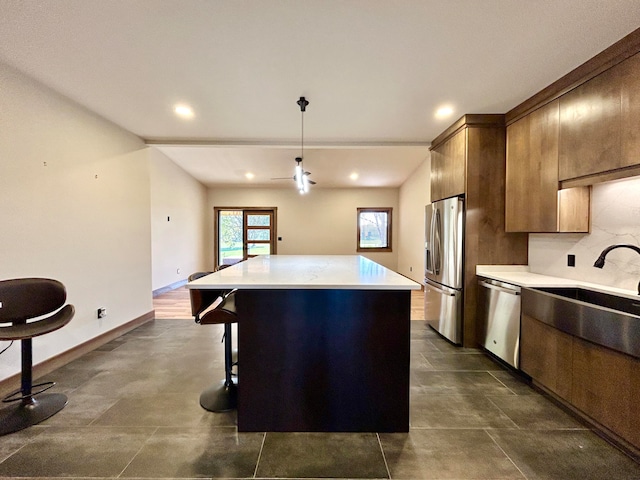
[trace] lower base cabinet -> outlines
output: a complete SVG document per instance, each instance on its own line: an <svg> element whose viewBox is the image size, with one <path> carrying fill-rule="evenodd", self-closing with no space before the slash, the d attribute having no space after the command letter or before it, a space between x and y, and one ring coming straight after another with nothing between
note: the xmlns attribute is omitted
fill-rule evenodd
<svg viewBox="0 0 640 480"><path fill-rule="evenodd" d="M520 365L522 370L530 376L538 384L544 387L599 424L634 449L640 450L640 360L635 358L586 341L563 332L523 313L521 323Z"/></svg>
<svg viewBox="0 0 640 480"><path fill-rule="evenodd" d="M640 360L593 344L578 338L573 338L573 384L571 402L574 406L640 449Z"/></svg>
<svg viewBox="0 0 640 480"><path fill-rule="evenodd" d="M539 383L563 399L570 400L572 385L572 336L562 332L542 322L523 314L521 320L520 361L521 369Z"/></svg>

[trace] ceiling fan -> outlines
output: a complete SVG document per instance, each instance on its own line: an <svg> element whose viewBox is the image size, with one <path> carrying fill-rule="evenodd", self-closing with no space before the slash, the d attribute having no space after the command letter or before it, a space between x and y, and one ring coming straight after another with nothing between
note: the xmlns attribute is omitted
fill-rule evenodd
<svg viewBox="0 0 640 480"><path fill-rule="evenodd" d="M296 183L297 188L301 194L308 193L310 184L315 186L316 182L309 179L310 172L304 170L303 165L304 135L304 112L306 111L306 107L309 103L305 97L300 97L297 103L300 107L301 113L301 155L295 158L296 164L293 177L281 177L271 178L271 180L276 180L293 179Z"/></svg>
<svg viewBox="0 0 640 480"><path fill-rule="evenodd" d="M307 193L309 189L309 185L315 185L316 182L308 178L311 172L305 171L302 166L302 158L300 157L295 158L296 164L293 177L275 177L270 180L286 180L293 179L296 183L296 185L301 194L303 193Z"/></svg>

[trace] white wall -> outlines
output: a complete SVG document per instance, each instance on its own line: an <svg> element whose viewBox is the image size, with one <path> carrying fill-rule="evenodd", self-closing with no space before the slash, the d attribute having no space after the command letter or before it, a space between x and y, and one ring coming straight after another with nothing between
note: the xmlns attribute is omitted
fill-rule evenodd
<svg viewBox="0 0 640 480"><path fill-rule="evenodd" d="M592 189L591 212L591 233L586 235L546 234L529 234L529 264L532 272L579 280L630 290L636 293L640 275L640 255L629 249L616 249L608 254L605 265L602 269L594 268L593 264L603 249L612 244L631 244L640 247L640 177L595 185ZM576 267L567 267L567 254L576 254Z"/></svg>
<svg viewBox="0 0 640 480"><path fill-rule="evenodd" d="M210 269L206 260L207 244L207 189L157 149L150 147L149 151L150 161L152 277L152 286L154 291L184 280L193 272Z"/></svg>
<svg viewBox="0 0 640 480"><path fill-rule="evenodd" d="M56 278L66 285L69 302L76 306L76 315L68 326L34 340L34 363L40 362L144 314L152 310L151 288L150 203L148 160L145 146L139 138L106 121L5 65L0 64L0 279L35 276ZM0 359L0 380L20 371L18 341ZM101 320L96 319L96 308L107 307L107 317ZM0 349L8 343L0 341Z"/></svg>
<svg viewBox="0 0 640 480"><path fill-rule="evenodd" d="M277 235L283 238L277 245L277 254L357 254L357 207L392 207L392 253L370 253L365 256L391 269L396 270L398 255L398 218L399 212L398 189L329 189L313 188L308 195L300 195L292 184L291 188L283 189L241 188L230 189L224 188L210 188L208 197L209 209L209 231L213 232L214 227L213 214L213 207L277 207ZM211 243L210 253L213 264L213 243Z"/></svg>
<svg viewBox="0 0 640 480"><path fill-rule="evenodd" d="M424 282L424 251L425 229L425 206L430 203L430 156L427 150L427 158L402 185L399 192L399 232L398 253L398 272L420 283Z"/></svg>

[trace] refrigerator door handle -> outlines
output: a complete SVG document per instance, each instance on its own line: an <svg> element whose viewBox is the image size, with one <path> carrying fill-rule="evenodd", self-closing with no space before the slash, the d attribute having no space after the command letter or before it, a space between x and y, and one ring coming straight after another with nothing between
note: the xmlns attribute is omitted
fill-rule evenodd
<svg viewBox="0 0 640 480"><path fill-rule="evenodd" d="M441 264L441 221L440 210L436 209L434 213L433 220L433 246L432 246L434 254L433 258L435 274L438 275L440 274Z"/></svg>
<svg viewBox="0 0 640 480"><path fill-rule="evenodd" d="M443 295L453 297L457 294L455 293L449 292L444 289L433 284L431 282L427 281L425 285L425 287L429 288Z"/></svg>
<svg viewBox="0 0 640 480"><path fill-rule="evenodd" d="M434 274L434 217L433 212L429 217L429 224L428 237L426 240L426 252L425 267L426 273L430 274ZM432 209L432 206L427 207Z"/></svg>

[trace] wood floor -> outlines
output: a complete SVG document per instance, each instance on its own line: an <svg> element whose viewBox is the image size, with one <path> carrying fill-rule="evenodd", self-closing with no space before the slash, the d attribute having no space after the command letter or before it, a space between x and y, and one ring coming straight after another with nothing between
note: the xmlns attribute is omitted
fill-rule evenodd
<svg viewBox="0 0 640 480"><path fill-rule="evenodd" d="M160 319L192 319L188 289L181 287L153 298L153 304L155 312L155 318ZM423 309L424 297L424 291L411 291L411 320L424 320L424 313Z"/></svg>

